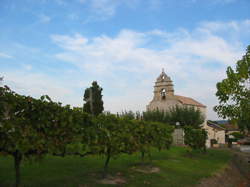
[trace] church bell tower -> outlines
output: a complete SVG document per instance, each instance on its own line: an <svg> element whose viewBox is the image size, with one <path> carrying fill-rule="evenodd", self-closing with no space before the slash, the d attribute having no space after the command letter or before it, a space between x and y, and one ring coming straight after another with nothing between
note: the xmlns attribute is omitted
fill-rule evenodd
<svg viewBox="0 0 250 187"><path fill-rule="evenodd" d="M170 96L174 96L174 90L172 81L169 76L167 76L163 68L162 72L157 79L155 83L154 90L154 98L153 100L157 101L162 101L166 99L166 97Z"/></svg>

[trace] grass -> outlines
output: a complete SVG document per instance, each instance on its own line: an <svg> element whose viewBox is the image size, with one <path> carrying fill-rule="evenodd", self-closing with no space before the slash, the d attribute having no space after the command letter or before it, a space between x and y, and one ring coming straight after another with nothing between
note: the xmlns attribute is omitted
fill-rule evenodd
<svg viewBox="0 0 250 187"><path fill-rule="evenodd" d="M211 176L220 170L226 167L231 157L230 151L222 150L209 150L207 154L201 154L195 153L191 156L187 154L187 149L182 147L173 147L169 150L159 152L155 150L152 151L152 165L161 169L159 173L142 173L134 170L140 161L140 158L138 154L130 155L122 155L116 159L112 159L111 161L109 170L111 175L115 175L119 172L126 181L125 186L142 186L142 185L158 187L163 186L165 187L170 186L182 187L183 186L192 186L198 183L202 178ZM22 186L27 187L68 187L91 186L109 186L96 183L100 178L102 169L104 162L104 158L99 156L91 156L83 158L75 156L68 156L64 158L51 156L48 156L39 162L24 162L21 167L21 174ZM10 157L6 157L0 156L0 186L7 187L13 186L15 173L14 172L13 159Z"/></svg>

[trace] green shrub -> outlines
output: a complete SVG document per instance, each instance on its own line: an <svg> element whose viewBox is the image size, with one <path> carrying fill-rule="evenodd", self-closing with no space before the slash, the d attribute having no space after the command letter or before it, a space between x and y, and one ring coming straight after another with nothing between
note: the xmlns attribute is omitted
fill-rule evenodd
<svg viewBox="0 0 250 187"><path fill-rule="evenodd" d="M232 135L236 138L234 139L240 140L238 139L243 139L245 137L242 133L238 132L234 132L230 134Z"/></svg>
<svg viewBox="0 0 250 187"><path fill-rule="evenodd" d="M206 146L207 132L203 129L197 129L193 128L190 126L186 126L184 129L185 134L184 138L185 138L184 142L186 142L184 143L193 149L193 150L206 151Z"/></svg>
<svg viewBox="0 0 250 187"><path fill-rule="evenodd" d="M156 110L143 112L142 115L143 120L148 121L160 122L172 125L176 125L177 122L179 122L181 126L192 126L195 128L200 128L201 125L204 121L204 117L201 112L200 110L196 109L193 107L181 107L177 105L174 107L173 107L168 111L164 111Z"/></svg>
<svg viewBox="0 0 250 187"><path fill-rule="evenodd" d="M135 145L136 145L139 152L141 152L142 158L143 160L144 158L145 153L146 154L150 156L150 151L153 146L159 150L164 149L168 149L170 146L172 142L172 133L174 128L172 126L162 123L158 122L154 122L139 120L134 120L133 123L134 123L133 130L131 130L132 135L135 140Z"/></svg>

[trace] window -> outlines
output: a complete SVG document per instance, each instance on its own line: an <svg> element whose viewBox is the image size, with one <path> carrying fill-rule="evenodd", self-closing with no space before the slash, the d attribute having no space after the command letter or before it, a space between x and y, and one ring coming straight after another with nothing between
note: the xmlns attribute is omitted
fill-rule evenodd
<svg viewBox="0 0 250 187"><path fill-rule="evenodd" d="M165 99L166 95L166 89L164 87L161 91L161 98L164 99Z"/></svg>

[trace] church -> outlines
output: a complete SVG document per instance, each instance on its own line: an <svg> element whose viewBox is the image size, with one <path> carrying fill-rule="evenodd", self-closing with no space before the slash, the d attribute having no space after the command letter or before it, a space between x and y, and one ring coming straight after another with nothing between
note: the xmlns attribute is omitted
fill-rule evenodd
<svg viewBox="0 0 250 187"><path fill-rule="evenodd" d="M174 94L174 86L172 81L170 77L165 73L163 68L161 75L160 74L156 80L154 88L154 96L152 101L147 106L147 110L149 111L158 110L162 111L166 111L173 107L178 106L183 107L181 106L193 107L200 110L204 117L206 122L206 106L195 100L189 97L177 95Z"/></svg>
<svg viewBox="0 0 250 187"><path fill-rule="evenodd" d="M147 110L150 111L157 110L162 111L166 111L176 106L185 107L193 107L196 109L200 110L203 116L204 116L204 120L203 124L201 124L204 129L208 132L208 138L206 142L206 147L211 147L211 141L212 139L216 139L219 145L220 144L225 144L225 130L216 126L216 128L214 124L211 125L211 122L207 123L206 116L206 106L195 100L189 97L177 95L175 95L174 90L174 86L172 81L170 77L162 70L162 72L158 77L156 80L154 88L154 96L152 101L147 106ZM179 129L175 129L173 136L174 143L178 145L179 144L183 144L184 142L184 132Z"/></svg>

